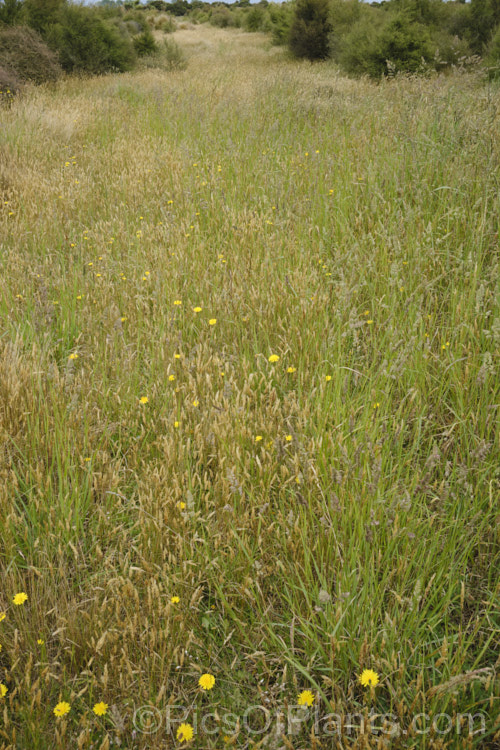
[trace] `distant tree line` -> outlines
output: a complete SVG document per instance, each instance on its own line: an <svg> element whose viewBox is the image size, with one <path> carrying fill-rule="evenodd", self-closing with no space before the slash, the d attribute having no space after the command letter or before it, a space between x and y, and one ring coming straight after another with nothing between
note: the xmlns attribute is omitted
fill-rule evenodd
<svg viewBox="0 0 500 750"><path fill-rule="evenodd" d="M350 75L366 75L376 78L401 72L416 73L465 66L480 59L484 61L491 77L500 77L500 0L472 0L469 4L458 0L385 0L369 4L356 0L296 0L281 3L262 1L250 4L250 0L210 3L199 0L149 0L145 3L135 0L101 0L96 5L86 6L66 0L0 0L0 92L15 92L24 81L55 80L63 71L92 74L131 70L142 57L145 61L161 54L167 68L182 66L182 52L175 43L165 40L160 51L152 31L172 32L176 27L175 18L186 18L193 23L207 23L221 28L232 27L269 34L273 43L287 46L293 56L313 61L331 59Z"/></svg>

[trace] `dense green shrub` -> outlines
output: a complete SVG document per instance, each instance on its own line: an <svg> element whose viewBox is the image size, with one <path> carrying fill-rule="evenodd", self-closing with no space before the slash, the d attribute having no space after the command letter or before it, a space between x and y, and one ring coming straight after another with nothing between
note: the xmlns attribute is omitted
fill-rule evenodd
<svg viewBox="0 0 500 750"><path fill-rule="evenodd" d="M334 59L338 61L341 53L343 41L354 27L360 20L363 14L370 15L370 8L357 0L330 0L330 14L329 16L332 29L329 39L329 48L330 54Z"/></svg>
<svg viewBox="0 0 500 750"><path fill-rule="evenodd" d="M116 26L101 19L92 9L83 6L67 5L60 10L57 23L51 26L47 34L47 39L50 46L58 52L61 64L66 71L97 74L115 70L124 71L132 68L135 60L134 46L129 36L124 34Z"/></svg>
<svg viewBox="0 0 500 750"><path fill-rule="evenodd" d="M0 0L0 27L2 24L15 25L19 21L22 9L22 4L21 0Z"/></svg>
<svg viewBox="0 0 500 750"><path fill-rule="evenodd" d="M271 33L273 44L280 45L288 44L289 35L293 16L293 10L290 3L284 3L280 5L273 3L269 8L268 14L269 22L269 29Z"/></svg>
<svg viewBox="0 0 500 750"><path fill-rule="evenodd" d="M406 12L381 16L373 8L368 12L364 12L361 18L347 35L339 41L339 60L343 68L349 73L377 78L384 75L405 72L415 73L422 68L423 64L432 64L435 56L436 46L432 44L430 33L427 27L420 22L412 21Z"/></svg>
<svg viewBox="0 0 500 750"><path fill-rule="evenodd" d="M496 29L500 23L500 4L499 0L471 0L470 7L470 27L469 32L472 49L480 55L493 38L495 34Z"/></svg>
<svg viewBox="0 0 500 750"><path fill-rule="evenodd" d="M328 0L297 0L293 19L291 25L289 37L289 47L294 56L311 60L325 59L329 52L329 37L331 30L331 24L329 18L329 11Z"/></svg>
<svg viewBox="0 0 500 750"><path fill-rule="evenodd" d="M157 45L150 29L147 26L142 32L133 38L133 42L134 48L138 56L141 57L154 53L157 49Z"/></svg>
<svg viewBox="0 0 500 750"><path fill-rule="evenodd" d="M61 11L66 4L66 0L24 0L22 9L24 22L29 26L39 32L45 38L49 30L58 20Z"/></svg>
<svg viewBox="0 0 500 750"><path fill-rule="evenodd" d="M0 67L11 74L14 78L23 82L31 81L37 84L55 80L61 76L62 70L54 53L50 50L36 31L27 27L13 27L7 26L0 30Z"/></svg>
<svg viewBox="0 0 500 750"><path fill-rule="evenodd" d="M397 72L415 72L422 66L422 62L430 62L433 58L435 50L432 46L430 34L428 28L421 23L411 20L406 13L399 13L393 17L383 29L378 41L377 53L383 62L390 61L392 71Z"/></svg>
<svg viewBox="0 0 500 750"><path fill-rule="evenodd" d="M246 12L243 24L246 31L254 32L262 30L264 24L265 16L264 9L260 7L256 6L251 8Z"/></svg>
<svg viewBox="0 0 500 750"><path fill-rule="evenodd" d="M500 79L500 26L498 26L494 35L487 48L485 56L485 61L487 68L488 75L490 79Z"/></svg>
<svg viewBox="0 0 500 750"><path fill-rule="evenodd" d="M234 25L233 21L233 17L231 11L227 8L221 5L214 8L210 16L210 24L217 27L222 28L226 28Z"/></svg>
<svg viewBox="0 0 500 750"><path fill-rule="evenodd" d="M358 22L354 24L351 30L344 35L336 37L335 57L343 70L350 74L357 75L367 75L374 78L380 78L386 70L385 60L378 53L381 28L385 19L375 11L371 13L363 13Z"/></svg>

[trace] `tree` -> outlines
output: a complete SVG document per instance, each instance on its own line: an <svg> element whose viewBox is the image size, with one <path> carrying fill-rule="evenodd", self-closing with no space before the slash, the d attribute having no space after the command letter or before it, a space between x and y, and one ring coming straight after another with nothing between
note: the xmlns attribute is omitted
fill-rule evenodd
<svg viewBox="0 0 500 750"><path fill-rule="evenodd" d="M332 29L329 18L329 9L328 0L298 0L290 29L289 42L289 48L294 56L311 60L318 60L327 58L329 53L329 36Z"/></svg>

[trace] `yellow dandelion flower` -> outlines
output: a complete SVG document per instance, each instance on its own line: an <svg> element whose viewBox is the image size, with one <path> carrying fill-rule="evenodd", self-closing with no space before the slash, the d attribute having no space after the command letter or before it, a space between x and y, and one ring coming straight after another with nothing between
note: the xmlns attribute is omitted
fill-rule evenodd
<svg viewBox="0 0 500 750"><path fill-rule="evenodd" d="M172 604L176 604L180 602L180 597L175 595L173 596L172 596L170 601L171 601Z"/></svg>
<svg viewBox="0 0 500 750"><path fill-rule="evenodd" d="M168 380L171 381L171 382L175 380L175 375L171 374L170 376L169 374Z"/></svg>
<svg viewBox="0 0 500 750"><path fill-rule="evenodd" d="M367 687L375 687L379 682L379 675L374 671L370 669L365 669L359 677L359 681L362 686Z"/></svg>
<svg viewBox="0 0 500 750"><path fill-rule="evenodd" d="M56 717L60 717L63 716L69 712L71 708L70 704L66 702L60 702L54 707L53 712Z"/></svg>
<svg viewBox="0 0 500 750"><path fill-rule="evenodd" d="M181 511L185 510L186 506L186 503L182 501L179 501L176 505L177 508Z"/></svg>
<svg viewBox="0 0 500 750"><path fill-rule="evenodd" d="M79 300L81 300L82 299L82 295L77 295L76 299Z"/></svg>
<svg viewBox="0 0 500 750"><path fill-rule="evenodd" d="M274 363L278 361L279 361L280 357L278 355L274 354L273 354L269 356L268 360L270 363Z"/></svg>
<svg viewBox="0 0 500 750"><path fill-rule="evenodd" d="M193 312L198 313L202 311L202 308L198 306L193 308Z"/></svg>
<svg viewBox="0 0 500 750"><path fill-rule="evenodd" d="M6 613L4 612L0 612L0 622L4 620L6 617Z"/></svg>
<svg viewBox="0 0 500 750"><path fill-rule="evenodd" d="M215 683L215 677L208 673L206 673L201 675L199 679L198 684L203 690L211 690Z"/></svg>
<svg viewBox="0 0 500 750"><path fill-rule="evenodd" d="M292 435L286 435L285 439L287 443L292 441Z"/></svg>
<svg viewBox="0 0 500 750"><path fill-rule="evenodd" d="M99 702L94 705L92 711L98 716L102 716L106 714L108 708L108 704L104 702Z"/></svg>
<svg viewBox="0 0 500 750"><path fill-rule="evenodd" d="M77 359L79 355L76 353L72 353L69 355L69 359L71 360L75 360Z"/></svg>
<svg viewBox="0 0 500 750"><path fill-rule="evenodd" d="M298 705L312 706L315 696L311 691L305 690L300 693L297 699Z"/></svg>
<svg viewBox="0 0 500 750"><path fill-rule="evenodd" d="M255 438L255 442L259 442L262 441L263 437L261 435L257 435Z"/></svg>
<svg viewBox="0 0 500 750"><path fill-rule="evenodd" d="M177 730L176 736L178 740L182 743L183 742L188 742L192 739L194 734L193 729L191 725L186 723L182 723Z"/></svg>
<svg viewBox="0 0 500 750"><path fill-rule="evenodd" d="M217 319L215 318L213 318L208 321L208 322L210 326L212 326L216 325Z"/></svg>
<svg viewBox="0 0 500 750"><path fill-rule="evenodd" d="M182 301L180 300L175 300L174 303L174 305L178 306L182 305Z"/></svg>
<svg viewBox="0 0 500 750"><path fill-rule="evenodd" d="M178 353L175 353L174 356L175 359L180 359L181 357L182 356Z"/></svg>
<svg viewBox="0 0 500 750"><path fill-rule="evenodd" d="M0 683L0 696L1 698L5 697L5 696L8 691L8 689L6 685L2 683Z"/></svg>
<svg viewBox="0 0 500 750"><path fill-rule="evenodd" d="M366 321L368 325L374 324L372 323L375 322L371 319L370 319Z"/></svg>
<svg viewBox="0 0 500 750"><path fill-rule="evenodd" d="M146 396L144 396L140 398L140 403L143 404L147 404L149 400L150 399Z"/></svg>
<svg viewBox="0 0 500 750"><path fill-rule="evenodd" d="M174 428L178 428L180 423L178 422L180 421L174 421Z"/></svg>
<svg viewBox="0 0 500 750"><path fill-rule="evenodd" d="M197 400L193 401L193 405L194 407L198 407L199 406L199 402L200 401Z"/></svg>
<svg viewBox="0 0 500 750"><path fill-rule="evenodd" d="M326 375L325 378L326 382L330 382L332 378L332 376L330 375Z"/></svg>
<svg viewBox="0 0 500 750"><path fill-rule="evenodd" d="M13 598L13 603L18 606L24 604L24 603L28 598L27 594L23 592L21 592L16 594Z"/></svg>
<svg viewBox="0 0 500 750"><path fill-rule="evenodd" d="M287 368L287 373L292 373L296 372L296 368L292 366L291 366Z"/></svg>

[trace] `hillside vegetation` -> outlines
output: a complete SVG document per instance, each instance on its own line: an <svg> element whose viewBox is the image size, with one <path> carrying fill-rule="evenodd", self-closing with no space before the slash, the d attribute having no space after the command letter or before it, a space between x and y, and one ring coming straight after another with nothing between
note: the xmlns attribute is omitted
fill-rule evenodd
<svg viewBox="0 0 500 750"><path fill-rule="evenodd" d="M308 748L493 748L498 746L499 523L498 360L500 337L498 242L499 88L474 72L429 78L399 77L378 84L340 77L333 64L290 61L262 35L187 25L173 34L188 67L167 74L159 69L32 87L3 110L0 137L0 664L0 747L35 750L81 748ZM322 718L332 711L340 717L339 735Z"/></svg>

